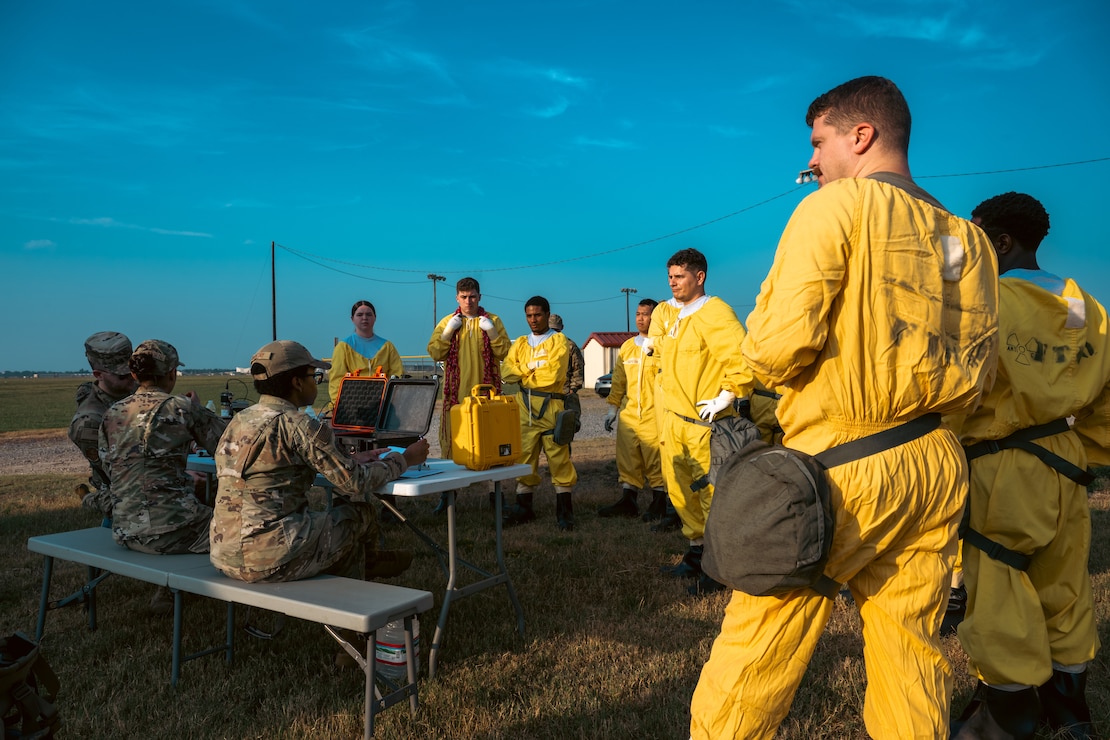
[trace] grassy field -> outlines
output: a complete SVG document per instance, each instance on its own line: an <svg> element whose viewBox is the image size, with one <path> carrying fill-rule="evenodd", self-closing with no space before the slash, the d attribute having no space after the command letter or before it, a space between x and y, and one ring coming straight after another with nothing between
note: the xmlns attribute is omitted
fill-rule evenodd
<svg viewBox="0 0 1110 740"><path fill-rule="evenodd" d="M596 509L616 497L616 472L611 438L576 442L573 450L581 481L574 499L578 526L568 534L555 528L553 497L545 486L537 496L538 522L505 531L507 564L527 616L527 638L516 635L512 608L498 589L453 604L435 680L422 679L420 714L412 721L403 705L379 715L378 738L686 738L689 700L721 620L727 594L696 601L686 596L685 585L659 575L659 565L677 562L684 545L680 534L654 534L640 521L598 519ZM229 668L218 654L186 664L177 690L169 686L171 622L144 614L151 586L113 576L98 589L100 629L90 632L79 608L50 613L43 650L62 681L60 704L69 737L303 738L361 737L362 678L357 669L338 673L331 667L335 646L318 625L294 621L272 642L239 635L235 663ZM95 525L95 516L78 508L71 489L82 475L0 476L0 634L34 630L43 563L24 548L28 536ZM860 719L864 680L859 618L854 606L840 598L779 738L866 738ZM1110 617L1110 493L1092 495L1094 531L1091 563L1100 636L1106 642ZM414 549L414 566L395 582L437 594L435 609L420 616L425 640L431 639L445 581L432 554L402 528L385 529L386 546ZM493 558L492 521L484 489L467 491L459 498L460 546L480 564ZM222 638L224 608L209 600L194 598L187 601L185 650L199 650ZM1102 728L1110 727L1110 684L1104 657L1092 665L1091 705ZM957 679L953 707L962 708L972 688L957 638L946 638L945 648ZM430 513L435 501L402 504L416 524L443 542L446 522ZM84 568L62 563L55 568L55 594L81 586ZM601 413L600 402L590 397L585 412Z"/></svg>
<svg viewBox="0 0 1110 740"><path fill-rule="evenodd" d="M74 412L76 390L84 381L93 379L91 375L78 377L23 378L0 379L0 433L28 430L67 428ZM248 376L184 376L179 378L175 393L196 392L203 406L210 399L219 409L220 393L227 389L238 399L257 400L257 395ZM323 408L327 401L327 384L320 386L321 391L316 404L317 408Z"/></svg>

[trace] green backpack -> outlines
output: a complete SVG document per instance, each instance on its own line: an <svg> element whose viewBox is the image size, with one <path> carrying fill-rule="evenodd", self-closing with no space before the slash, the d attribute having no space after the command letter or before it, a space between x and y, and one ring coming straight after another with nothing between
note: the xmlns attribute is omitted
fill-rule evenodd
<svg viewBox="0 0 1110 740"><path fill-rule="evenodd" d="M39 646L24 634L17 632L0 640L0 714L4 722L5 738L52 738L61 724L56 707L53 702L59 688L58 679L42 655Z"/></svg>

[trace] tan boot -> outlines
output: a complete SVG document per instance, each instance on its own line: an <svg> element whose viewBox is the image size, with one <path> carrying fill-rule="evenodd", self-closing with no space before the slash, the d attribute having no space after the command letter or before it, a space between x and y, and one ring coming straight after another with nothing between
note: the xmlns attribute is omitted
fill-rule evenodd
<svg viewBox="0 0 1110 740"><path fill-rule="evenodd" d="M365 577L368 581L379 578L391 578L399 575L409 568L413 559L413 552L406 550L380 550L368 555L366 562Z"/></svg>
<svg viewBox="0 0 1110 740"><path fill-rule="evenodd" d="M158 586L153 594L148 607L149 613L155 616L163 617L172 615L174 611L174 597L167 587Z"/></svg>

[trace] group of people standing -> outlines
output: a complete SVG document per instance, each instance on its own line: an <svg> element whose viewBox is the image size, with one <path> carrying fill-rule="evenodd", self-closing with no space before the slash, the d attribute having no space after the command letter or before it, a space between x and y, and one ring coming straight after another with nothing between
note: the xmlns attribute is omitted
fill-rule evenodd
<svg viewBox="0 0 1110 740"><path fill-rule="evenodd" d="M861 616L867 682L862 719L873 738L1032 738L1042 722L1077 739L1096 736L1085 697L1086 669L1099 650L1087 564L1091 527L1084 482L1088 463L1110 461L1110 326L1103 306L1074 282L1041 269L1036 253L1050 226L1044 207L1028 194L1008 193L983 201L966 220L952 213L913 181L908 164L911 112L899 88L880 76L847 81L815 99L806 111L818 188L794 209L745 328L729 305L706 292L707 260L697 249L681 249L666 263L671 299L640 301L636 335L620 347L605 426L616 426L621 498L598 512L602 516L639 516L638 491L651 488L645 519L680 521L688 549L670 574L694 579L694 595L725 589L702 571L703 536L714 493L710 445L713 429L763 398L778 402L757 412L764 436L811 455L934 414L944 422L912 440L826 471L836 529L825 574L848 588ZM326 424L298 410L315 399L314 369L325 366L295 342L271 342L253 356L251 370L262 399L226 423L188 398L171 396L178 355L165 342L145 342L132 353L121 336L103 333L86 344L96 384L82 390L71 434L93 465L89 502L112 516L117 542L153 552L202 551L210 541L213 562L227 575L246 580L280 580L327 572L359 573L370 558L357 544L371 540L370 492L428 455L424 441L403 452L342 453ZM578 477L560 426L573 423L575 345L554 327L549 301L538 294L524 302L529 332L511 342L499 317L482 309L479 282L466 277L456 284L457 309L434 327L427 352L445 367L439 450L451 456L450 409L478 385L518 384L524 462L533 465L503 517L511 525L532 521L540 452L547 456L560 529L574 528L572 494ZM691 700L692 738L771 738L785 716L834 605L828 596L802 589L769 597L734 591ZM961 529L967 615L957 631L979 689L955 725L949 727L952 676L939 638ZM358 364L403 373L395 348L373 334L374 306L361 301L351 310L357 333L337 346L332 366L333 400L343 374ZM215 453L220 485L214 513L186 500L184 460L153 451L192 441ZM137 506L121 500L153 470L182 482L156 494L181 504L169 519L149 515L152 491ZM345 498L331 513L308 513L303 496L316 472L322 472ZM92 426L98 426L98 459L89 443Z"/></svg>

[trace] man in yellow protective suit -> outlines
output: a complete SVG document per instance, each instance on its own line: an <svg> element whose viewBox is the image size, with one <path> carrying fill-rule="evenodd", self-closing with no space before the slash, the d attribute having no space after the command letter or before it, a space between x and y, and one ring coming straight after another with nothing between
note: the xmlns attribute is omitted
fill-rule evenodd
<svg viewBox="0 0 1110 740"><path fill-rule="evenodd" d="M547 458L549 470L556 494L556 516L559 530L573 530L574 522L571 495L578 478L567 445L554 440L558 414L564 410L564 388L569 365L569 346L566 336L549 328L550 306L546 298L534 295L525 304L525 316L532 333L520 337L513 343L502 365L502 376L505 382L520 384L519 403L522 432L522 454L520 462L531 464L532 473L519 478L515 505L504 512L504 522L510 526L534 520L533 493L541 478L537 471L541 448Z"/></svg>
<svg viewBox="0 0 1110 740"><path fill-rule="evenodd" d="M606 431L611 431L619 418L616 430L616 463L622 488L621 499L598 510L600 517L636 517L640 514L636 499L641 488L646 484L652 486L653 498L648 508L647 521L662 515L666 494L660 463L658 429L655 417L654 382L658 369L657 359L645 351L652 313L658 302L647 297L639 302L635 318L638 334L621 344L612 374L612 387L607 400L608 408L604 423Z"/></svg>
<svg viewBox="0 0 1110 740"><path fill-rule="evenodd" d="M969 526L963 545L967 614L957 633L969 659L969 671L981 682L955 738L1033 738L1042 717L1053 730L1066 729L1070 738L1095 737L1085 696L1086 668L1099 649L1088 566L1091 527L1086 490L1088 457L1080 436L1070 428L1069 417L1082 418L1107 412L1106 390L1110 387L1110 327L1104 307L1074 282L1047 272L1038 265L1037 250L1049 229L1049 217L1042 204L1029 195L1011 192L984 201L972 211L973 220L988 234L997 254L1000 274L999 334L1002 340L997 383L980 408L962 421L961 436L971 467Z"/></svg>
<svg viewBox="0 0 1110 740"><path fill-rule="evenodd" d="M810 163L821 187L798 204L785 229L752 314L742 352L758 379L782 393L777 410L786 445L812 455L926 415L968 412L992 384L997 352L997 267L987 238L978 228L948 212L911 180L908 164L910 112L901 92L889 79L866 77L849 81L817 98L807 110L813 153ZM940 425L904 444L827 470L835 527L825 576L849 586L861 617L867 681L862 715L869 736L878 740L947 737L952 676L938 633L948 594L958 523L967 491L967 467L955 433ZM691 703L692 738L771 738L785 716L833 607L833 601L808 588L762 598L734 591Z"/></svg>
<svg viewBox="0 0 1110 740"><path fill-rule="evenodd" d="M660 443L661 465L669 497L681 520L683 533L689 542L680 564L662 570L676 577L697 579L689 591L694 596L722 590L724 586L702 572L704 526L713 496L713 485L709 482L711 421L735 415L734 401L748 397L753 387L753 375L740 354L740 344L746 333L731 307L720 298L706 294L707 261L697 249L682 249L668 260L668 280L674 298L656 307L649 332L650 350L659 352L662 395L656 398L657 409L663 416ZM656 315L661 319L657 330Z"/></svg>
<svg viewBox="0 0 1110 740"><path fill-rule="evenodd" d="M452 431L450 423L450 409L471 393L475 386L483 384L492 385L498 394L502 386L500 364L508 352L511 342L500 318L480 307L481 294L478 280L466 276L456 283L457 309L438 322L427 344L427 351L433 360L444 364L443 399L440 416L439 441L441 458L452 459ZM447 510L448 493L444 493L433 513L442 514Z"/></svg>

